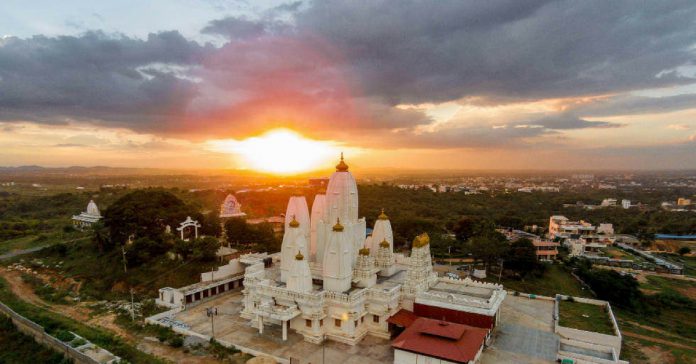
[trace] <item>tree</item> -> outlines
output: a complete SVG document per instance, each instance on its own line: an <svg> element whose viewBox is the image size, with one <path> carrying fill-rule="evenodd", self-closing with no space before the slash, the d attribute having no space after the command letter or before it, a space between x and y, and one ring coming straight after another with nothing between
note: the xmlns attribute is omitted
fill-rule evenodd
<svg viewBox="0 0 696 364"><path fill-rule="evenodd" d="M136 239L133 243L127 246L126 251L126 255L129 266L138 266L148 262L168 251L170 246L164 242L155 240L148 237L141 237Z"/></svg>
<svg viewBox="0 0 696 364"><path fill-rule="evenodd" d="M476 236L470 239L467 245L468 250L474 258L478 259L484 262L485 268L496 262L505 256L509 248L509 245L504 237L499 234L487 234Z"/></svg>
<svg viewBox="0 0 696 364"><path fill-rule="evenodd" d="M222 230L221 221L219 217L216 213L209 213L206 215L198 214L198 220L201 224L200 233L209 236L220 237Z"/></svg>
<svg viewBox="0 0 696 364"><path fill-rule="evenodd" d="M530 239L523 238L512 243L505 259L505 267L518 273L522 278L531 273L539 275L543 274L546 266L538 261L536 255L536 249Z"/></svg>
<svg viewBox="0 0 696 364"><path fill-rule="evenodd" d="M615 271L611 270L585 269L580 269L579 273L582 279L589 285L599 298L609 301L613 305L629 309L635 310L643 306L644 295L639 289L639 284L637 280L629 275L622 275Z"/></svg>
<svg viewBox="0 0 696 364"><path fill-rule="evenodd" d="M100 220L92 226L92 241L99 251L101 253L112 248L113 248L108 228L104 226Z"/></svg>
<svg viewBox="0 0 696 364"><path fill-rule="evenodd" d="M193 252L193 248L194 242L191 240L183 240L178 238L174 240L174 243L172 248L172 252L180 256L182 260L186 261L190 257Z"/></svg>
<svg viewBox="0 0 696 364"><path fill-rule="evenodd" d="M146 237L153 240L162 241L162 236L167 225L174 228L188 216L195 216L196 210L186 205L181 199L171 193L162 189L144 189L131 192L123 196L113 203L104 213L104 225L109 229L110 237L115 244L124 244L132 234L135 238Z"/></svg>
<svg viewBox="0 0 696 364"><path fill-rule="evenodd" d="M640 229L637 234L637 237L640 242L641 246L646 249L651 247L655 240L654 233L648 231L644 229Z"/></svg>
<svg viewBox="0 0 696 364"><path fill-rule="evenodd" d="M689 254L691 251L690 247L684 246L678 250L678 254L683 256Z"/></svg>
<svg viewBox="0 0 696 364"><path fill-rule="evenodd" d="M193 259L205 261L211 261L215 259L217 251L220 247L220 244L218 238L208 236L203 238L195 240L192 245L192 249L191 256Z"/></svg>
<svg viewBox="0 0 696 364"><path fill-rule="evenodd" d="M453 230L458 241L467 241L474 236L487 235L495 232L495 225L491 220L475 216L464 216L456 223Z"/></svg>
<svg viewBox="0 0 696 364"><path fill-rule="evenodd" d="M253 243L254 238L252 230L246 220L242 218L230 218L225 223L225 229L227 238L227 242L232 245L239 245Z"/></svg>

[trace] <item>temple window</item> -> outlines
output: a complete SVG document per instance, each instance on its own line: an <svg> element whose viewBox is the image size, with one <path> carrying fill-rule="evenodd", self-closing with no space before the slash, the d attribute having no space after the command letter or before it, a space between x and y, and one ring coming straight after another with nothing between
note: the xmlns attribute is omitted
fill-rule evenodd
<svg viewBox="0 0 696 364"><path fill-rule="evenodd" d="M337 327L341 327L341 320L339 319L335 319L335 326Z"/></svg>

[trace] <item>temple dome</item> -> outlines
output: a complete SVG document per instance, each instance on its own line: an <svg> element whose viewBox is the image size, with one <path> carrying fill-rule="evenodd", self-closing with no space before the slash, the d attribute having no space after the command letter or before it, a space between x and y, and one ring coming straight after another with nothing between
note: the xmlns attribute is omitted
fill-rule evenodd
<svg viewBox="0 0 696 364"><path fill-rule="evenodd" d="M101 216L100 213L100 212L96 204L93 200L90 200L87 206L86 212L88 215L97 216Z"/></svg>
<svg viewBox="0 0 696 364"><path fill-rule="evenodd" d="M358 218L358 191L356 182L352 173L348 172L347 165L345 170L338 170L332 174L327 185L326 198L326 203L323 220L328 222L332 222L339 218L346 224L353 224L357 222Z"/></svg>

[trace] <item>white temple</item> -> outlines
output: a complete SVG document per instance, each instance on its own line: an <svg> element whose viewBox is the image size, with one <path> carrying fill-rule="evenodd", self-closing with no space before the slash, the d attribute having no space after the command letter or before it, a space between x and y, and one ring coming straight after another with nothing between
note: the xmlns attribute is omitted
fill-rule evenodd
<svg viewBox="0 0 696 364"><path fill-rule="evenodd" d="M74 226L79 229L89 228L95 223L101 219L102 217L98 208L96 204L93 200L90 200L87 206L86 211L80 213L80 215L73 215L72 220Z"/></svg>
<svg viewBox="0 0 696 364"><path fill-rule="evenodd" d="M247 215L241 211L241 205L233 194L228 194L225 199L221 205L219 218L226 218L244 217Z"/></svg>
<svg viewBox="0 0 696 364"><path fill-rule="evenodd" d="M253 254L241 256L240 261L245 265L243 309L241 315L262 333L265 325L281 325L283 340L287 339L288 328L304 336L305 341L316 343L329 339L349 344L357 344L367 334L385 338L390 338L388 319L404 309L423 315L448 315L453 311L458 318L477 320L492 329L498 321L500 304L505 296L505 292L500 285L438 277L433 270L430 252L430 239L426 233L414 238L410 257L394 253L393 233L389 219L383 210L376 220L372 235L366 236L366 219L358 216L358 191L355 179L341 156L341 160L330 178L326 193L315 196L310 215L305 196L291 196L286 213L286 226L280 254L275 254L270 267Z"/></svg>

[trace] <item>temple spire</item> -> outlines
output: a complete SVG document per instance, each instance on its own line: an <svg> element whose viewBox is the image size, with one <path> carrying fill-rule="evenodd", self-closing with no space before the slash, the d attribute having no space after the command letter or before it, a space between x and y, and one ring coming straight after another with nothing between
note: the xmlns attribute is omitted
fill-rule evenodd
<svg viewBox="0 0 696 364"><path fill-rule="evenodd" d="M341 156L340 161L336 166L336 171L339 172L347 172L349 167L348 166L344 161L343 152L341 152Z"/></svg>

